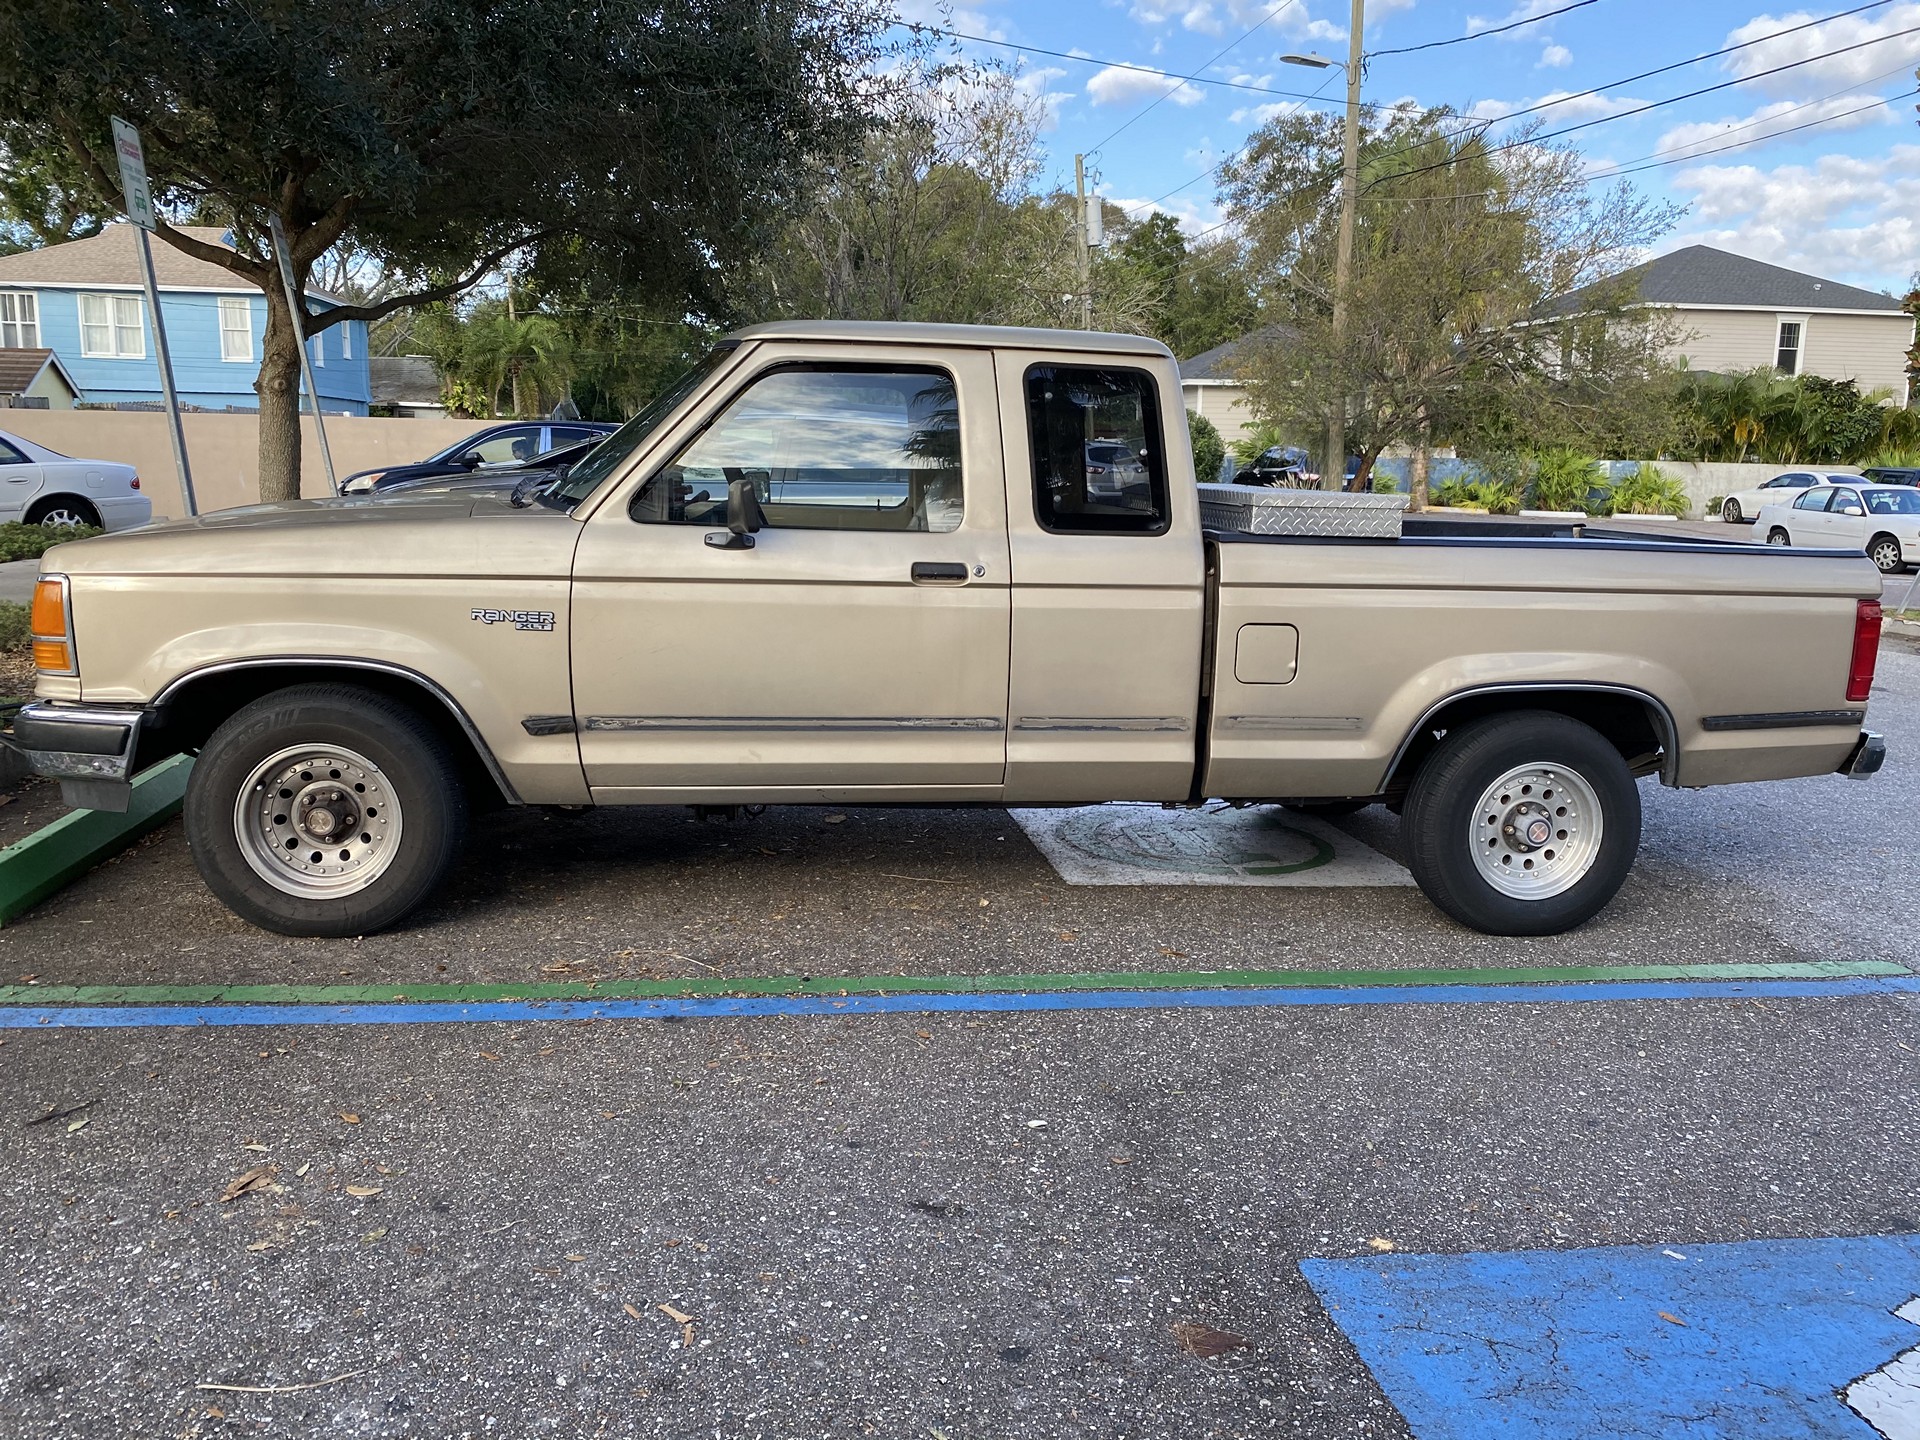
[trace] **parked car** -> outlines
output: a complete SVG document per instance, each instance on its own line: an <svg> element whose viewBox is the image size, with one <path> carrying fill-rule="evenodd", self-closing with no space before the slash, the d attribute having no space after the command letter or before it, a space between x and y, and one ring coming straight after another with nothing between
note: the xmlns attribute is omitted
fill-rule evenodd
<svg viewBox="0 0 1920 1440"><path fill-rule="evenodd" d="M1724 497L1721 506L1721 517L1728 523L1752 522L1764 506L1777 502L1791 504L1796 493L1814 486L1856 481L1861 477L1849 472L1836 473L1807 470L1797 470L1778 475L1756 487L1731 493Z"/></svg>
<svg viewBox="0 0 1920 1440"><path fill-rule="evenodd" d="M72 458L8 432L0 432L0 523L14 521L51 526L89 525L115 532L147 524L152 518L152 500L140 492L140 480L134 467L111 461Z"/></svg>
<svg viewBox="0 0 1920 1440"><path fill-rule="evenodd" d="M1895 573L1920 557L1920 490L1909 486L1864 483L1848 475L1845 484L1818 486L1801 491L1791 503L1772 502L1761 509L1754 531L1770 545L1861 549L1868 555L1883 574Z"/></svg>
<svg viewBox="0 0 1920 1440"><path fill-rule="evenodd" d="M1233 475L1231 483L1284 488L1313 488L1319 485L1320 475L1312 469L1309 453L1303 446L1271 446L1249 465L1241 468ZM1349 486L1358 474L1359 457L1348 456L1344 476Z"/></svg>
<svg viewBox="0 0 1920 1440"><path fill-rule="evenodd" d="M350 494L381 490L411 481L497 470L525 463L557 447L603 436L619 427L610 423L578 421L557 422L539 421L497 425L468 436L420 462L358 472L340 483L341 494Z"/></svg>
<svg viewBox="0 0 1920 1440"><path fill-rule="evenodd" d="M452 474L400 480L376 485L371 492L378 498L430 495L457 492L468 494L476 492L497 493L503 498L525 485L553 477L582 459L601 443L603 436L566 444L522 462L498 466L488 466Z"/></svg>
<svg viewBox="0 0 1920 1440"><path fill-rule="evenodd" d="M1920 467L1883 467L1868 467L1862 471L1862 478L1879 483L1912 486L1920 486Z"/></svg>
<svg viewBox="0 0 1920 1440"><path fill-rule="evenodd" d="M1086 445L1086 489L1089 496L1116 497L1133 488L1146 486L1149 471L1126 442L1110 439L1096 439Z"/></svg>

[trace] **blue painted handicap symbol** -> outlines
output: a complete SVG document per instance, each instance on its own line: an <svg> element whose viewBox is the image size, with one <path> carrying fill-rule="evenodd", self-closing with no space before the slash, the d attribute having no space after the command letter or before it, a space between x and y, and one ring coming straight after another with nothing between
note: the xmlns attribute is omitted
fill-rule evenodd
<svg viewBox="0 0 1920 1440"><path fill-rule="evenodd" d="M1420 1440L1905 1440L1920 1436L1920 1407L1903 1417L1898 1398L1915 1372L1920 1288L1920 1236L1865 1237L1454 1255L1389 1255L1303 1262L1301 1270Z"/></svg>

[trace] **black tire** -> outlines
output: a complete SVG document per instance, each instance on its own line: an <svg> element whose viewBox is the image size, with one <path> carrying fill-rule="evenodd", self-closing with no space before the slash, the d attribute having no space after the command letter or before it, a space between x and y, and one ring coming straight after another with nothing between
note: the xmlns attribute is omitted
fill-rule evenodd
<svg viewBox="0 0 1920 1440"><path fill-rule="evenodd" d="M1725 522L1734 524L1741 523L1744 517L1738 500L1733 497L1728 497L1723 501L1722 510L1722 517Z"/></svg>
<svg viewBox="0 0 1920 1440"><path fill-rule="evenodd" d="M1785 547L1791 545L1790 535L1784 528L1775 527L1769 531L1766 544Z"/></svg>
<svg viewBox="0 0 1920 1440"><path fill-rule="evenodd" d="M1906 562L1899 541L1895 536L1882 533L1871 538L1866 547L1867 553L1882 574L1900 574Z"/></svg>
<svg viewBox="0 0 1920 1440"><path fill-rule="evenodd" d="M1341 800L1302 801L1287 802L1285 808L1306 815L1324 819L1341 818L1358 812L1373 803L1368 800L1345 799Z"/></svg>
<svg viewBox="0 0 1920 1440"><path fill-rule="evenodd" d="M1618 892L1632 866L1640 839L1641 809L1637 785L1619 752L1593 728L1553 712L1527 711L1485 718L1451 731L1420 767L1410 788L1402 820L1408 866L1428 899L1454 919L1483 933L1511 936L1551 935L1575 928L1597 914ZM1488 788L1517 766L1545 764L1581 777L1597 799L1602 834L1589 867L1570 887L1542 898L1524 899L1504 893L1483 876L1475 852L1479 805Z"/></svg>
<svg viewBox="0 0 1920 1440"><path fill-rule="evenodd" d="M40 498L27 512L26 523L47 525L77 523L100 528L102 521L97 508L84 498L67 495ZM50 518L57 515L74 517L72 521L63 518L57 522Z"/></svg>
<svg viewBox="0 0 1920 1440"><path fill-rule="evenodd" d="M249 704L222 724L202 747L191 776L184 806L185 831L197 868L208 887L238 915L256 925L285 935L343 937L374 933L395 924L426 900L442 881L458 849L465 827L466 802L456 766L440 736L417 711L391 698L344 684L311 684L281 690ZM243 850L237 817L243 790L266 793L248 782L269 758L310 745L321 751L336 745L369 760L392 795L400 822L383 868L362 890L318 897L292 892L263 878Z"/></svg>

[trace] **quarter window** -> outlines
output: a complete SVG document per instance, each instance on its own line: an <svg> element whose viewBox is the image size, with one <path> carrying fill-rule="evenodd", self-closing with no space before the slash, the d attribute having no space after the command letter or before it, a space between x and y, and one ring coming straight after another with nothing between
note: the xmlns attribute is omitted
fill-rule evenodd
<svg viewBox="0 0 1920 1440"><path fill-rule="evenodd" d="M725 524L729 484L742 479L751 483L769 528L950 533L962 522L963 498L957 397L953 380L943 372L919 369L792 366L764 373L734 399L672 462L645 482L629 510L637 522L717 526Z"/></svg>
<svg viewBox="0 0 1920 1440"><path fill-rule="evenodd" d="M146 353L142 300L136 296L95 293L83 293L78 296L83 356L104 358L143 359Z"/></svg>
<svg viewBox="0 0 1920 1440"><path fill-rule="evenodd" d="M1168 530L1169 505L1155 384L1150 376L1138 370L1038 365L1027 370L1025 384L1036 515L1043 528L1056 533L1158 535Z"/></svg>
<svg viewBox="0 0 1920 1440"><path fill-rule="evenodd" d="M249 301L243 297L220 297L218 305L222 360L233 362L248 362L254 359L251 309Z"/></svg>
<svg viewBox="0 0 1920 1440"><path fill-rule="evenodd" d="M0 347L13 348L39 348L39 333L37 319L37 297L31 292L0 292Z"/></svg>

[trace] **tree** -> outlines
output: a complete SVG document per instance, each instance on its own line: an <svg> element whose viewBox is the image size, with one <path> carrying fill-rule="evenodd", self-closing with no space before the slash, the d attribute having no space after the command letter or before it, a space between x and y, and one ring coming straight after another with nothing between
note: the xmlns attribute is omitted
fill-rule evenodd
<svg viewBox="0 0 1920 1440"><path fill-rule="evenodd" d="M1632 289L1616 279L1642 246L1670 226L1674 212L1642 200L1624 186L1594 194L1578 153L1517 138L1495 148L1481 127L1443 110L1370 112L1364 119L1347 341L1334 344L1331 321L1341 134L1336 118L1299 112L1270 122L1223 173L1222 201L1247 240L1248 264L1271 317L1288 326L1253 344L1241 368L1259 414L1315 434L1333 408L1344 407L1349 448L1361 457L1355 488L1367 489L1373 462L1387 446L1506 428L1542 442L1585 439L1626 425L1664 381L1656 329L1647 312L1627 309ZM1582 303L1562 314L1545 303L1578 290Z"/></svg>
<svg viewBox="0 0 1920 1440"><path fill-rule="evenodd" d="M343 239L362 247L396 283L380 299L300 315L306 332L454 296L505 266L535 285L558 285L591 274L629 294L694 308L716 302L722 276L754 252L797 201L806 161L841 152L865 133L874 102L873 59L889 12L881 0L617 0L584 9L566 0L493 0L485 5L445 5L416 0L341 0L325 7L275 0L244 6L163 4L156 0L42 0L0 8L0 145L14 162L81 177L85 204L110 214L121 206L108 137L112 114L141 129L155 198L167 216L218 217L234 230L234 250L204 243L162 222L159 239L240 275L265 293L268 319L258 382L262 498L290 498L298 493L298 339L268 244L270 218L284 225L301 294L317 263Z"/></svg>
<svg viewBox="0 0 1920 1440"><path fill-rule="evenodd" d="M1191 449L1195 473L1200 483L1209 483L1217 480L1226 458L1226 446L1216 426L1208 418L1190 410L1188 416Z"/></svg>
<svg viewBox="0 0 1920 1440"><path fill-rule="evenodd" d="M509 390L514 418L532 418L545 413L563 396L572 377L571 345L564 329L552 316L537 313L516 315L509 307L499 306L471 321L464 334L464 373L482 384L496 401L503 386Z"/></svg>
<svg viewBox="0 0 1920 1440"><path fill-rule="evenodd" d="M110 216L89 198L85 177L70 163L57 156L49 163L25 163L0 147L0 255L97 235Z"/></svg>
<svg viewBox="0 0 1920 1440"><path fill-rule="evenodd" d="M1249 332L1257 323L1259 311L1240 264L1239 246L1225 237L1193 249L1171 215L1155 212L1136 225L1124 218L1108 220L1108 234L1119 233L1118 245L1110 246L1113 264L1130 267L1148 283L1155 311L1151 332L1181 357L1191 357Z"/></svg>

